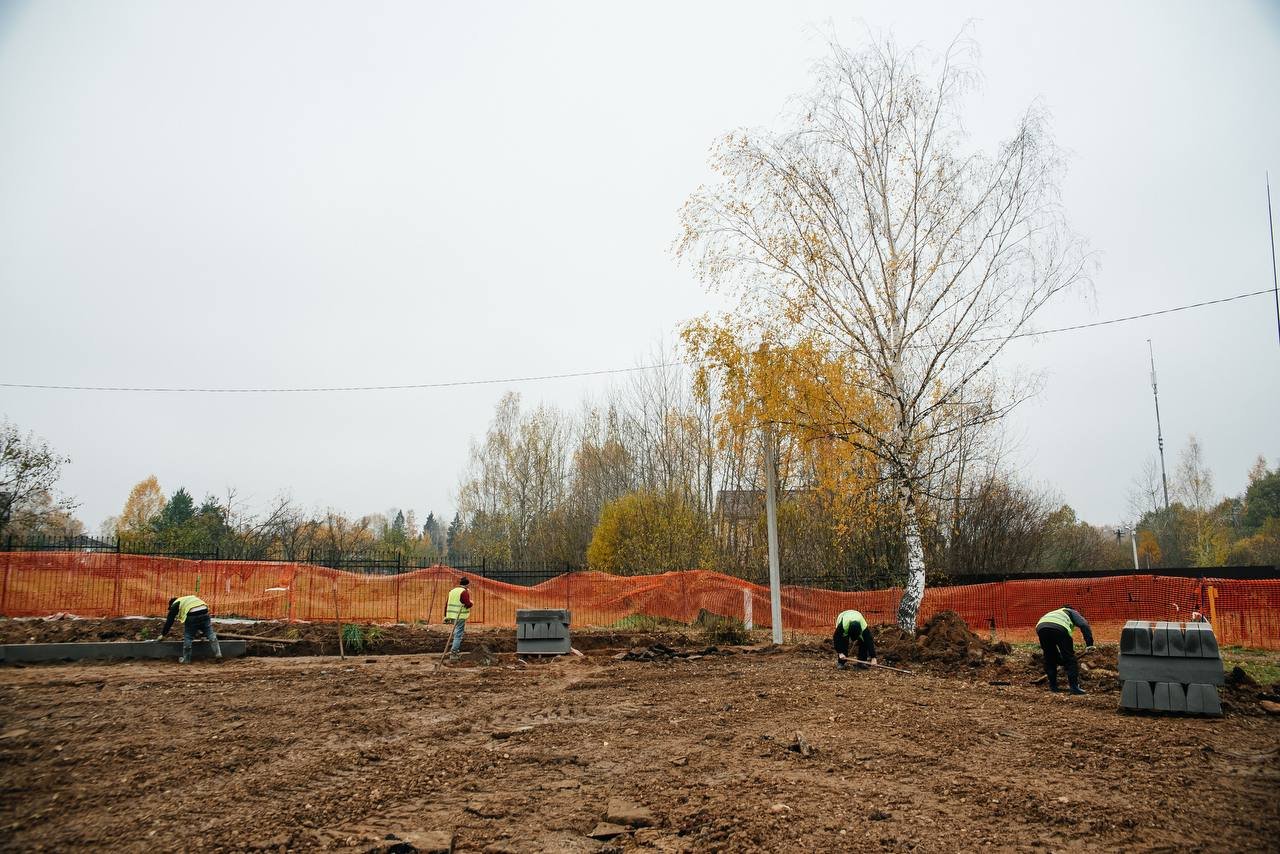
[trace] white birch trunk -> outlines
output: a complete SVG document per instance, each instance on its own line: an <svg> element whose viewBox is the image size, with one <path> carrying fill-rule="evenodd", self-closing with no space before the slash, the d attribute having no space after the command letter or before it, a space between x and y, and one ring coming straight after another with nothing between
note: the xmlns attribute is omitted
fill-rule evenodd
<svg viewBox="0 0 1280 854"><path fill-rule="evenodd" d="M897 615L898 626L905 631L914 633L918 614L923 598L925 586L925 563L916 504L911 486L907 484L902 487L903 493L904 534L906 550L907 577Z"/></svg>

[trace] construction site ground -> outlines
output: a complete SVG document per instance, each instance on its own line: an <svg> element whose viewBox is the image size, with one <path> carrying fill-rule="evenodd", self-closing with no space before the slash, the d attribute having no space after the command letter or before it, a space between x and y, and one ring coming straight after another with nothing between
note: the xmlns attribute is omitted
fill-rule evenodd
<svg viewBox="0 0 1280 854"><path fill-rule="evenodd" d="M709 647L703 634L576 633L573 644L586 654L525 663L515 657L510 629L470 632L462 661L444 663L438 653L381 654L376 637L373 654L253 656L223 663L92 662L0 667L0 849L432 851L451 842L458 851L1019 850L1272 851L1280 832L1280 719L1264 710L1277 687L1238 677L1222 691L1227 714L1217 720L1118 713L1114 647L1086 655L1086 698L1046 692L1031 649L990 645L944 619L911 636L883 627L881 658L916 673L835 669L828 639L785 646ZM136 621L0 621L2 641L96 639L124 624L122 640L153 629ZM245 634L296 633L294 651L327 628L258 624L242 627ZM388 632L441 646L443 628ZM1255 657L1258 668L1275 667L1275 655Z"/></svg>

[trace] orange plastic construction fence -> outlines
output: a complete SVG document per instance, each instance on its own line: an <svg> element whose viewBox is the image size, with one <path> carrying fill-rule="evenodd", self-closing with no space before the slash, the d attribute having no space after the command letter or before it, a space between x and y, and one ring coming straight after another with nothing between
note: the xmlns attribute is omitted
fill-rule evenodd
<svg viewBox="0 0 1280 854"><path fill-rule="evenodd" d="M757 627L770 626L769 588L715 572L696 570L627 577L595 572L568 573L533 586L513 585L440 566L394 575L364 575L297 563L195 560L108 553L56 552L0 552L0 616L41 616L62 612L84 617L163 616L168 598L195 592L208 601L215 615L262 619L361 622L441 622L448 591L463 573L471 579L473 624L512 626L517 608L567 608L575 626L635 626L637 616L692 624L702 611L738 618ZM1069 603L1088 617L1099 641L1116 641L1126 620L1187 620L1195 609L1212 619L1221 643L1280 650L1280 580L1191 579L1147 574L1078 579L1028 580L927 588L919 616L921 622L943 609L957 611L975 631L1010 640L1033 640L1035 623L1045 612ZM843 592L807 587L782 587L783 629L805 633L828 633L840 611L856 607L874 623L894 621L901 589Z"/></svg>

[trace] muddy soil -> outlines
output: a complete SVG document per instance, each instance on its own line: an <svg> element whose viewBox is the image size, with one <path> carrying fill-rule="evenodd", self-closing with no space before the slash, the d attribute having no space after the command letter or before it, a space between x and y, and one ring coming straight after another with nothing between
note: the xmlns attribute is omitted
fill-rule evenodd
<svg viewBox="0 0 1280 854"><path fill-rule="evenodd" d="M454 838L457 851L586 851L971 850L1271 850L1280 828L1280 727L1275 718L1232 715L1218 720L1120 715L1111 693L1067 698L1028 684L990 685L983 667L905 676L883 671L837 671L825 655L765 650L623 662L602 654L562 658L538 665L443 666L437 655L253 658L183 667L155 661L0 668L0 848L28 850L389 850L400 839Z"/></svg>
<svg viewBox="0 0 1280 854"><path fill-rule="evenodd" d="M164 619L65 619L0 619L0 643L37 643L144 640L156 637L163 628ZM338 655L337 633L335 624L268 621L258 622L227 622L214 618L215 631L221 636L234 637L238 635L281 639L279 644L257 639L248 643L247 654L253 656ZM421 624L363 625L358 626L367 640L357 648L346 642L347 653L390 654L441 653L451 633L450 626ZM604 629L575 629L572 634L573 647L583 651L612 650L648 643L688 644L700 634L695 631L640 632ZM466 645L483 644L494 652L509 653L516 651L514 631L509 627L467 625ZM170 629L169 639L181 640L182 630L180 625Z"/></svg>

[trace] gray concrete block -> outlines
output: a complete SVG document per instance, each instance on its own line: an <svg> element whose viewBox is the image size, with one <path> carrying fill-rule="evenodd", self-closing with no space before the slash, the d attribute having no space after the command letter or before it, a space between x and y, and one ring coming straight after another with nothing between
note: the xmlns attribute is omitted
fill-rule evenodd
<svg viewBox="0 0 1280 854"><path fill-rule="evenodd" d="M1216 689L1213 685L1203 684L1188 684L1186 691L1186 710L1188 714L1221 715L1222 711L1221 703Z"/></svg>
<svg viewBox="0 0 1280 854"><path fill-rule="evenodd" d="M571 641L568 637L557 639L525 639L517 643L517 654L568 654L571 650Z"/></svg>
<svg viewBox="0 0 1280 854"><path fill-rule="evenodd" d="M1182 684L1196 683L1211 684L1224 684L1225 676L1221 660L1192 657L1133 655L1120 654L1119 659L1119 676L1121 680L1138 680L1152 682L1176 682Z"/></svg>
<svg viewBox="0 0 1280 854"><path fill-rule="evenodd" d="M1151 655L1151 633L1150 622L1133 620L1127 622L1122 630L1121 639L1121 653L1135 655Z"/></svg>
<svg viewBox="0 0 1280 854"><path fill-rule="evenodd" d="M1186 657L1193 658L1201 657L1200 640L1202 634L1198 630L1194 629L1195 623L1187 624L1183 634L1184 638L1184 653Z"/></svg>
<svg viewBox="0 0 1280 854"><path fill-rule="evenodd" d="M1185 657L1185 643L1183 633L1183 628L1181 622L1171 622L1167 624L1166 640L1167 638L1167 655L1175 657Z"/></svg>
<svg viewBox="0 0 1280 854"><path fill-rule="evenodd" d="M516 614L516 622L535 622L558 621L567 624L571 623L571 612L566 609L517 609Z"/></svg>
<svg viewBox="0 0 1280 854"><path fill-rule="evenodd" d="M1182 713L1186 712L1186 693L1183 685L1176 682L1166 683L1169 694L1169 711L1178 713Z"/></svg>
<svg viewBox="0 0 1280 854"><path fill-rule="evenodd" d="M1168 656L1168 641L1169 623L1165 621L1157 621L1152 631L1152 655L1157 656Z"/></svg>
<svg viewBox="0 0 1280 854"><path fill-rule="evenodd" d="M1150 683L1139 680L1127 680L1122 683L1121 707L1125 709L1138 710L1152 710L1154 706L1154 697Z"/></svg>
<svg viewBox="0 0 1280 854"><path fill-rule="evenodd" d="M1161 682L1156 684L1153 695L1154 701L1154 706L1157 711L1176 712L1186 712L1186 696L1183 686L1176 682Z"/></svg>
<svg viewBox="0 0 1280 854"><path fill-rule="evenodd" d="M11 663L45 662L71 660L156 659L177 661L182 653L182 641L164 641L160 642L93 642L14 644L0 645L0 662ZM220 647L225 659L243 656L246 650L246 641L220 640ZM208 641L195 641L192 647L193 659L212 658L212 650Z"/></svg>
<svg viewBox="0 0 1280 854"><path fill-rule="evenodd" d="M1220 658L1219 648L1211 626L1206 623L1188 623L1184 632L1184 636L1187 642L1187 655L1196 655L1206 658ZM1196 653L1190 652L1194 646Z"/></svg>

